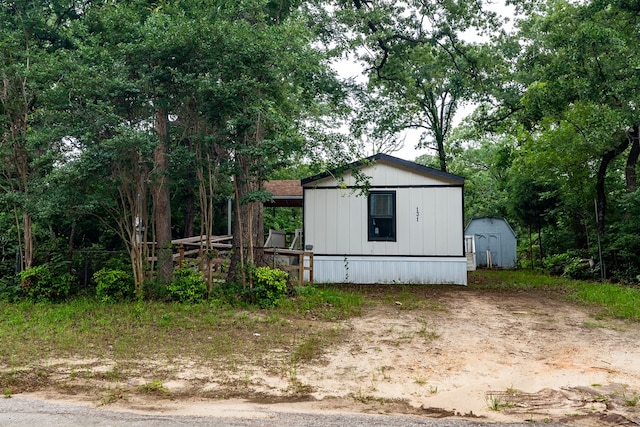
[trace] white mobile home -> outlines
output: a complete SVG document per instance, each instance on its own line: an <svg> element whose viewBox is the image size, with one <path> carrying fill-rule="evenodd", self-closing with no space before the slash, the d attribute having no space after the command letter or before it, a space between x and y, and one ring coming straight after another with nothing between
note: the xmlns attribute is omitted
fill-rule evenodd
<svg viewBox="0 0 640 427"><path fill-rule="evenodd" d="M378 154L348 166L340 177L333 171L302 180L303 192L303 223L305 248L314 252L314 281L322 283L405 283L456 284L467 285L467 276L463 229L463 178L384 154ZM364 174L368 178L364 189L353 171Z"/></svg>

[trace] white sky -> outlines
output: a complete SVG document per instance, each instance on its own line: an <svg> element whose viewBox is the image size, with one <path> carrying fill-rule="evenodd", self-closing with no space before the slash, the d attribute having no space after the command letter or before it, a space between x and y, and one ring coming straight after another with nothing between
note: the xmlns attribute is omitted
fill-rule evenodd
<svg viewBox="0 0 640 427"><path fill-rule="evenodd" d="M403 148L391 154L402 159L413 161L419 156L425 154L435 155L435 151L428 149L416 149L415 147L419 140L421 131L415 130L409 130L404 132L400 137L405 139ZM361 82L366 81L362 73L362 68L360 64L347 60L335 62L334 66L340 77L346 79L353 78ZM504 0L496 0L486 2L488 8L509 19L508 23L504 26L507 30L513 30L514 7L505 5ZM458 111L454 119L454 126L458 125L463 119L473 112L475 105L468 104L459 106ZM480 40L475 34L468 36L473 39Z"/></svg>
<svg viewBox="0 0 640 427"><path fill-rule="evenodd" d="M417 149L415 148L420 138L421 130L407 130L400 135L400 139L404 138L404 146L397 151L390 154L406 160L413 161L419 156L426 154L436 155L434 151L429 149ZM353 78L359 81L365 81L362 72L362 67L358 64L351 61L344 60L335 63L333 67L337 70L340 77L346 79ZM474 105L466 105L459 108L454 120L454 126L458 124L468 115L473 111Z"/></svg>

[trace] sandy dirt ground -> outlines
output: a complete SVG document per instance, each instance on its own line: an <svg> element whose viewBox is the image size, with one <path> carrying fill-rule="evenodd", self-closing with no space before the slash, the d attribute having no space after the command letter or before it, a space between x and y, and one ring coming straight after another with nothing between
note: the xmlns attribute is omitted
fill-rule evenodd
<svg viewBox="0 0 640 427"><path fill-rule="evenodd" d="M186 363L176 368L174 378L163 383L163 387L177 395L189 388L185 398L161 399L153 395L130 395L125 399L114 399L102 408L145 412L198 415L215 414L249 414L254 407L268 405L271 410L296 411L399 413L435 417L465 417L482 421L514 421L559 422L588 426L640 425L640 324L597 318L593 310L546 294L521 292L502 293L452 289L441 293L423 308L407 309L406 303L392 302L366 308L362 316L341 323L347 332L343 342L329 351L317 362L288 367L286 373L261 370L257 366L240 368L236 376L255 392L267 397L261 400L216 400L206 398L206 391L220 386L220 374ZM32 396L51 399L72 398L55 392L40 392ZM76 401L96 404L95 395L73 396ZM300 398L292 399L292 387L298 388ZM144 383L144 378L129 378L130 383Z"/></svg>

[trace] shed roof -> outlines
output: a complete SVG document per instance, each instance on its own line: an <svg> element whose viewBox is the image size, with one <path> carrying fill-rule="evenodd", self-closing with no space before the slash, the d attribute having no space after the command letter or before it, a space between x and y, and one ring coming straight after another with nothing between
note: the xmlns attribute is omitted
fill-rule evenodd
<svg viewBox="0 0 640 427"><path fill-rule="evenodd" d="M273 181L264 181L264 189L273 195L273 202L263 204L268 207L302 207L303 203L303 192L300 180L273 180Z"/></svg>
<svg viewBox="0 0 640 427"><path fill-rule="evenodd" d="M514 237L517 237L516 233L510 225L506 218L497 216L483 216L481 217L475 217L471 219L465 228L465 232L466 234L466 230L470 228L474 222L481 222L479 221L485 222L487 219L491 222L495 221L502 222L506 225L506 227L510 230Z"/></svg>
<svg viewBox="0 0 640 427"><path fill-rule="evenodd" d="M340 175L348 171L365 167L372 163L381 162L397 167L407 169L423 175L432 177L454 184L464 184L464 178L456 175L445 172L416 163L382 153L379 153L349 164L343 167L338 168L316 175L301 180L302 187L303 186L330 176Z"/></svg>

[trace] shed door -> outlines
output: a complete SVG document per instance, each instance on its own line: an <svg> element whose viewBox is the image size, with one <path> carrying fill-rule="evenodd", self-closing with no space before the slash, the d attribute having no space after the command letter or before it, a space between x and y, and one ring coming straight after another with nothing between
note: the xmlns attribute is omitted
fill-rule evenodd
<svg viewBox="0 0 640 427"><path fill-rule="evenodd" d="M489 250L491 253L492 266L502 266L501 253L501 238L500 233L489 233L488 236Z"/></svg>
<svg viewBox="0 0 640 427"><path fill-rule="evenodd" d="M480 233L475 235L476 247L476 254L477 264L479 265L488 266L487 251L491 253L492 266L502 266L501 253L501 237L500 233Z"/></svg>

